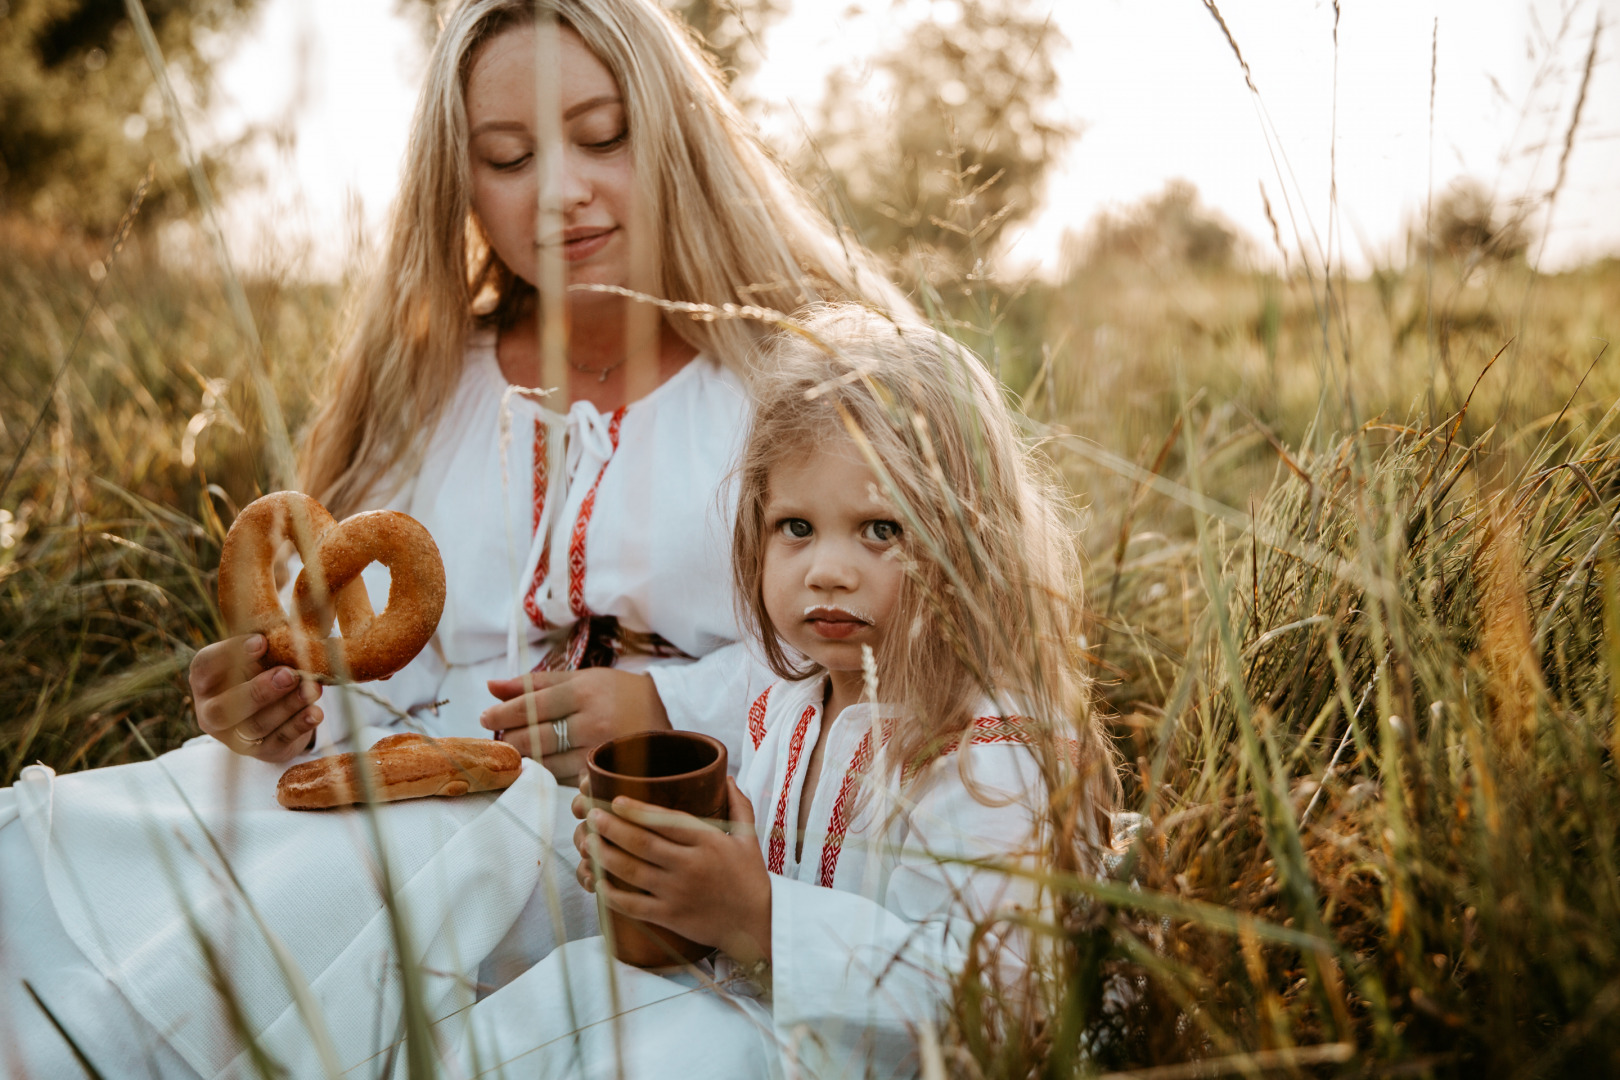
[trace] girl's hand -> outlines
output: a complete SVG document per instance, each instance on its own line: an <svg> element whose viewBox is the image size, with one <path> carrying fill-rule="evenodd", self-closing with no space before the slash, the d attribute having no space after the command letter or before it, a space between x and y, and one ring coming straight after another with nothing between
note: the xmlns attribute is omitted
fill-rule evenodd
<svg viewBox="0 0 1620 1080"><path fill-rule="evenodd" d="M512 679L488 680L488 689L502 703L485 710L480 719L481 725L499 733L497 737L515 746L523 754L538 760L559 779L570 779L583 773L586 751L616 736L644 730L668 730L671 726L652 677L608 668L593 668L579 671L536 671ZM557 754L557 739L551 721L565 720L570 749ZM537 728L530 729L531 710Z"/></svg>
<svg viewBox="0 0 1620 1080"><path fill-rule="evenodd" d="M602 896L609 907L637 920L663 927L701 944L718 947L744 966L771 957L771 887L756 835L753 808L732 779L727 778L731 825L729 832L701 819L623 797L614 800L611 812L599 807L588 810L574 837L582 858L578 875L582 885ZM603 876L609 873L641 893L617 886ZM576 813L584 800L576 799Z"/></svg>
<svg viewBox="0 0 1620 1080"><path fill-rule="evenodd" d="M322 721L323 711L315 704L323 689L318 683L300 680L293 668L265 664L266 639L260 634L232 637L204 647L195 654L188 673L195 710L201 729L240 754L271 762L285 762L303 752L312 743L314 728Z"/></svg>

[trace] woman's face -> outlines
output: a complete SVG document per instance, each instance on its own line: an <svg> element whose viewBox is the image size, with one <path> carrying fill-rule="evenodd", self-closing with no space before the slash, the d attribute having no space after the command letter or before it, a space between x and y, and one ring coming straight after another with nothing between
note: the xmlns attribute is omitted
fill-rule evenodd
<svg viewBox="0 0 1620 1080"><path fill-rule="evenodd" d="M498 257L519 277L532 284L538 282L539 246L557 247L565 261L568 285L591 283L626 287L629 283L629 228L634 181L625 111L618 85L610 72L571 28L560 28L560 146L557 179L561 228L541 236L539 206L539 118L536 99L536 43L534 30L521 26L504 31L481 47L470 72L466 90L472 207Z"/></svg>

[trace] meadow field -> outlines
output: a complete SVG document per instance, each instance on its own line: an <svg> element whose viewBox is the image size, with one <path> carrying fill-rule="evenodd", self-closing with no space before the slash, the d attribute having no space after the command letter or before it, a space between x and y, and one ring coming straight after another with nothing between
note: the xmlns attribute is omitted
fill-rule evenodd
<svg viewBox="0 0 1620 1080"><path fill-rule="evenodd" d="M939 314L995 365L1073 497L1074 527L1086 559L1087 651L1115 740L1135 836L1105 879L1051 877L1060 901L1043 934L1036 988L1045 1006L1013 1017L966 975L938 1064L957 1076L1072 1076L1125 1071L1160 1079L1225 1075L1552 1076L1620 1073L1620 683L1620 358L1606 344L1620 328L1620 261L1542 276L1519 260L1415 259L1362 278L1100 257L1077 261L1059 282L951 283ZM235 510L271 486L271 437L248 384L253 349L218 271L168 267L139 235L116 255L13 219L0 226L0 439L9 473L0 502L0 785L36 760L69 772L166 751L194 733L185 675L193 650L224 635L212 585L220 544ZM270 276L241 283L288 430L307 418L341 322L343 286L296 284Z"/></svg>

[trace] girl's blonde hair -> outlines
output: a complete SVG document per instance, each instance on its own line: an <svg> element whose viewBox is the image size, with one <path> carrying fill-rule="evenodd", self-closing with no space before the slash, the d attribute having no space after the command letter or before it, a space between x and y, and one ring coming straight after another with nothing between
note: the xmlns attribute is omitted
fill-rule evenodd
<svg viewBox="0 0 1620 1080"><path fill-rule="evenodd" d="M683 26L651 0L468 0L448 13L429 62L381 264L358 299L350 328L304 446L301 483L340 517L356 509L386 475L408 476L461 372L475 300L492 297L489 315L499 325L530 309L534 290L499 262L471 211L465 88L480 47L500 33L549 14L574 30L615 78L623 99L638 188L656 232L647 246L664 300L710 304L733 302L790 310L817 299L857 300L886 310L909 311L909 304L858 246L846 245L770 155L727 94L717 70ZM735 319L701 322L682 319L671 325L691 346L741 371L763 333L758 324Z"/></svg>
<svg viewBox="0 0 1620 1080"><path fill-rule="evenodd" d="M820 672L813 663L788 654L764 605L764 576L770 477L778 463L796 460L845 431L863 454L903 530L899 549L907 574L876 660L880 699L901 711L889 738L889 759L913 767L968 736L977 704L989 696L1000 715L1018 714L1033 725L1033 738L1080 764L1087 833L1115 799L1111 754L1092 711L1080 661L1078 560L1058 496L1020 436L997 383L968 349L924 324L888 318L855 304L813 307L776 338L756 381L756 412L741 467L733 552L734 577L741 617L779 677L804 679Z"/></svg>

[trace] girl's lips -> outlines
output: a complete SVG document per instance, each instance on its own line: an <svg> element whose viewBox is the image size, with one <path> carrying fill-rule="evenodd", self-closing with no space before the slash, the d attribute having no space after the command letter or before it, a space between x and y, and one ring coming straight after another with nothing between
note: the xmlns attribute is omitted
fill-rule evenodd
<svg viewBox="0 0 1620 1080"><path fill-rule="evenodd" d="M565 260L570 262L583 260L595 254L605 246L617 232L616 227L582 237L566 239L563 245L563 253Z"/></svg>
<svg viewBox="0 0 1620 1080"><path fill-rule="evenodd" d="M812 631L822 638L832 640L844 640L866 628L868 624L858 620L850 619L812 618L807 621Z"/></svg>

